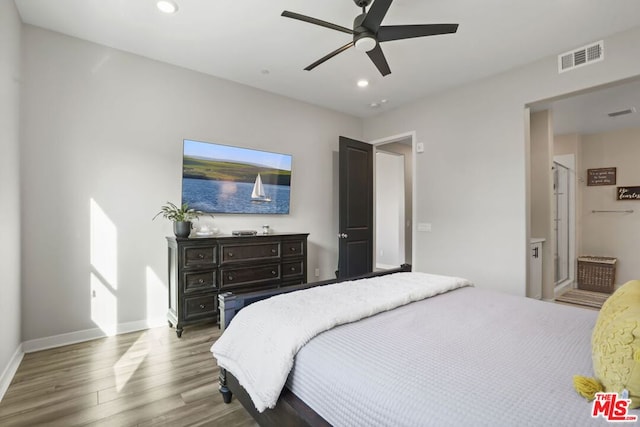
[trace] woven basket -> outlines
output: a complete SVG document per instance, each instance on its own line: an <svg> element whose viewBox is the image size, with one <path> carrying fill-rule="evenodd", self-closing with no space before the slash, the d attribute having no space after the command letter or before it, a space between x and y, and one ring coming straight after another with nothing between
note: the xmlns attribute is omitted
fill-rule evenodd
<svg viewBox="0 0 640 427"><path fill-rule="evenodd" d="M578 289L607 293L613 293L615 282L615 270L617 259L610 257L588 256L580 256L578 259Z"/></svg>

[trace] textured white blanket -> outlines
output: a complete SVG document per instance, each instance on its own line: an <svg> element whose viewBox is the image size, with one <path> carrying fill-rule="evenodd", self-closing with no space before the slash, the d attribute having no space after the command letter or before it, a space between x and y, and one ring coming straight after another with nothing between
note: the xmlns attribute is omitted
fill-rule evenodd
<svg viewBox="0 0 640 427"><path fill-rule="evenodd" d="M274 407L292 367L295 355L308 341L320 333L339 325L356 321L366 317L458 288L472 285L469 281L460 278L411 272L395 274L316 287L301 291L279 295L250 305L239 312L211 350L219 365L233 374L248 393L259 412Z"/></svg>

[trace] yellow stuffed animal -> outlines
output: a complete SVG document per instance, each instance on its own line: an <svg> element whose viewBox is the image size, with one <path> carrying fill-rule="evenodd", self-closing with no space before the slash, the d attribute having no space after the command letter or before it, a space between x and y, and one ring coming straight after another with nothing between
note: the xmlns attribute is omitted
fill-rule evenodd
<svg viewBox="0 0 640 427"><path fill-rule="evenodd" d="M596 379L574 375L574 388L583 396L589 399L593 399L596 392L615 392L621 395L623 390L627 390L631 401L630 408L640 407L640 280L635 280L626 283L607 299L600 311L592 336L592 353L593 367Z"/></svg>

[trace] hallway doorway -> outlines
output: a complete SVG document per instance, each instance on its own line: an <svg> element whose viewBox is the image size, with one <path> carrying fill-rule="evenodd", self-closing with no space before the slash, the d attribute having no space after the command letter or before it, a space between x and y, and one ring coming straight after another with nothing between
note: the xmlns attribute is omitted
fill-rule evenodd
<svg viewBox="0 0 640 427"><path fill-rule="evenodd" d="M405 134L373 142L375 155L374 160L374 227L375 233L374 242L374 267L379 270L394 268L402 264L412 264L413 244L413 205L414 183L413 173L414 167L414 134Z"/></svg>

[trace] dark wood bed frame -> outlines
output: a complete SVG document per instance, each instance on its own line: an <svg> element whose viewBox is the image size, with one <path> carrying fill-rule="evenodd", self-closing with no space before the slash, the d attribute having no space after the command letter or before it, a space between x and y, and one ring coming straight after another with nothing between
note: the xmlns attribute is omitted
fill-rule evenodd
<svg viewBox="0 0 640 427"><path fill-rule="evenodd" d="M234 394L244 407L261 426L285 427L292 426L307 426L318 427L331 425L308 406L292 392L285 387L282 392L274 409L268 409L261 413L257 411L249 395L234 376L225 370L221 368L219 379L220 385L219 389L225 403L230 403ZM381 271L341 280L336 279L243 294L224 293L219 295L220 319L220 327L224 330L230 323L235 315L243 308L253 303L276 295L309 288L337 283L343 281L382 276L394 273L411 271L411 265L405 264L396 269Z"/></svg>

